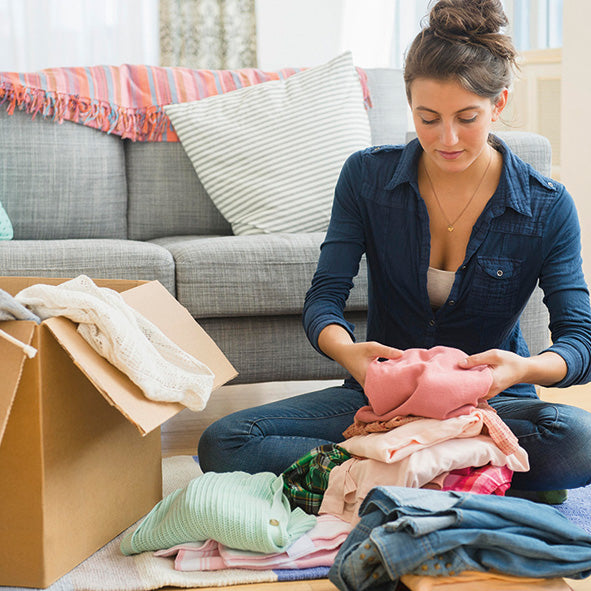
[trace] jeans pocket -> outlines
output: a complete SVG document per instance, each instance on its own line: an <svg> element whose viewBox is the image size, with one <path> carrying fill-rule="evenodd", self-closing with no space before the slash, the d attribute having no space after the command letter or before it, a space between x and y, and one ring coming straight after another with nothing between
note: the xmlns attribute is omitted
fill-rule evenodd
<svg viewBox="0 0 591 591"><path fill-rule="evenodd" d="M506 257L478 256L476 267L471 287L469 302L467 306L470 312L487 314L488 316L507 317L512 315L519 290L521 261Z"/></svg>

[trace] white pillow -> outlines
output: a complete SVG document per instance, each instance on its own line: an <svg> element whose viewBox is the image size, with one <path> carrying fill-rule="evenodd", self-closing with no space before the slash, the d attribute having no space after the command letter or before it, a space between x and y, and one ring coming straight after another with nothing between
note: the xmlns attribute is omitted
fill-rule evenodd
<svg viewBox="0 0 591 591"><path fill-rule="evenodd" d="M10 220L6 212L3 207L0 201L0 240L11 240L13 237L13 228Z"/></svg>
<svg viewBox="0 0 591 591"><path fill-rule="evenodd" d="M331 210L334 188L341 168L348 155L371 144L371 132L358 73L354 66L351 53L347 52L325 64L295 74L283 81L270 81L192 102L169 105L164 107L185 150L210 197L237 235L286 232L290 233L324 231L327 227Z"/></svg>

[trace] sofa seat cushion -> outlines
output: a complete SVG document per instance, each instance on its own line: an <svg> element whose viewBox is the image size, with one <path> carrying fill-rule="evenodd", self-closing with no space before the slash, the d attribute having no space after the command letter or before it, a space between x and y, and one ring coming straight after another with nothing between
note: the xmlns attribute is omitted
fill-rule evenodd
<svg viewBox="0 0 591 591"><path fill-rule="evenodd" d="M15 240L8 242L0 242L0 267L2 275L15 276L62 277L71 278L83 274L93 278L144 280L159 280L174 296L174 262L170 253L165 249L154 244L133 241L113 239L73 239L69 240Z"/></svg>
<svg viewBox="0 0 591 591"><path fill-rule="evenodd" d="M197 318L237 316L257 316L291 314L301 314L305 295L315 271L324 232L315 233L204 237L184 236L163 238L151 241L169 250L174 258L176 269L177 299ZM367 310L367 274L364 259L348 301L347 310Z"/></svg>

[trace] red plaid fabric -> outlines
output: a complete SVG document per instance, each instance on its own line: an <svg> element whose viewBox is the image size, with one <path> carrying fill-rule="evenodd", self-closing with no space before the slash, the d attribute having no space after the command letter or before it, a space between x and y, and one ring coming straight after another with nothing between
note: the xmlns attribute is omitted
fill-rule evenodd
<svg viewBox="0 0 591 591"><path fill-rule="evenodd" d="M473 412L481 414L484 423L483 434L488 434L495 443L504 454L510 455L516 452L519 448L519 443L516 436L498 415L496 411L485 401L481 401Z"/></svg>
<svg viewBox="0 0 591 591"><path fill-rule="evenodd" d="M503 496L510 486L512 478L513 471L505 466L493 466L488 464L481 467L471 467L450 471L444 480L442 490L450 490L483 494L494 494L499 496Z"/></svg>

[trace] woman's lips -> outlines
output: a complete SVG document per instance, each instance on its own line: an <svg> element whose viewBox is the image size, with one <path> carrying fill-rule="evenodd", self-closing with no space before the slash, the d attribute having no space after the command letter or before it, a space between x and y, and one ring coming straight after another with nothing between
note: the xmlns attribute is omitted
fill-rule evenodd
<svg viewBox="0 0 591 591"><path fill-rule="evenodd" d="M462 153L462 151L454 151L450 152L444 151L439 151L439 154L445 159L452 160L458 158Z"/></svg>

